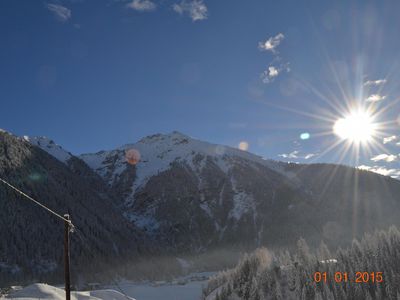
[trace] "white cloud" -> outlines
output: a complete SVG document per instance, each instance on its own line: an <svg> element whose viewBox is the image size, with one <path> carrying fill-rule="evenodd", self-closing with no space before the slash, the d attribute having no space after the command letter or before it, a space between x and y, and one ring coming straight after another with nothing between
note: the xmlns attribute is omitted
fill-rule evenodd
<svg viewBox="0 0 400 300"><path fill-rule="evenodd" d="M357 167L358 169L363 170L370 170L372 167L364 165L361 165Z"/></svg>
<svg viewBox="0 0 400 300"><path fill-rule="evenodd" d="M276 77L279 73L279 71L273 66L271 66L268 68L269 72L269 76L272 77Z"/></svg>
<svg viewBox="0 0 400 300"><path fill-rule="evenodd" d="M306 154L304 157L304 159L308 160L309 159L317 155L313 153L308 153L310 154Z"/></svg>
<svg viewBox="0 0 400 300"><path fill-rule="evenodd" d="M173 10L181 15L186 13L191 17L192 21L195 21L207 19L208 15L208 10L206 6L203 1L204 0L194 0L190 1L186 0L182 0L179 4L177 3L173 4Z"/></svg>
<svg viewBox="0 0 400 300"><path fill-rule="evenodd" d="M263 51L270 51L273 53L277 53L277 48L285 37L282 33L280 33L273 37L271 37L264 42L259 42L258 48Z"/></svg>
<svg viewBox="0 0 400 300"><path fill-rule="evenodd" d="M369 96L366 100L368 102L377 102L385 99L386 97L387 96L383 96L378 94L373 94Z"/></svg>
<svg viewBox="0 0 400 300"><path fill-rule="evenodd" d="M68 9L68 8L58 4L47 4L47 9L51 11L56 17L59 21L64 22L68 21L71 17L72 14L70 9Z"/></svg>
<svg viewBox="0 0 400 300"><path fill-rule="evenodd" d="M364 86L377 86L385 84L388 81L385 79L380 79L376 80L369 80L364 83Z"/></svg>
<svg viewBox="0 0 400 300"><path fill-rule="evenodd" d="M373 172L386 176L390 176L394 178L399 178L400 176L400 169L388 169L384 167L376 166L370 166L362 165L357 167L358 169L365 170Z"/></svg>
<svg viewBox="0 0 400 300"><path fill-rule="evenodd" d="M394 141L398 138L394 135L391 136L383 138L383 144L386 144Z"/></svg>
<svg viewBox="0 0 400 300"><path fill-rule="evenodd" d="M318 154L310 153L309 153L305 155L300 155L300 151L296 150L289 153L278 154L279 157L293 159L303 159L307 160L311 158L316 156Z"/></svg>
<svg viewBox="0 0 400 300"><path fill-rule="evenodd" d="M287 154L283 153L285 154L280 154L277 156L284 158L298 158L299 151L296 150L292 152Z"/></svg>
<svg viewBox="0 0 400 300"><path fill-rule="evenodd" d="M398 159L397 155L387 154L380 154L371 158L371 160L375 162L380 161L392 162Z"/></svg>
<svg viewBox="0 0 400 300"><path fill-rule="evenodd" d="M156 9L156 4L153 2L149 0L134 0L126 5L126 6L135 10L144 12L145 11L152 11Z"/></svg>
<svg viewBox="0 0 400 300"><path fill-rule="evenodd" d="M259 50L264 51L268 51L272 53L273 57L272 61L270 62L269 66L266 70L261 73L260 77L264 83L269 83L273 82L276 77L284 71L290 72L289 63L282 62L282 58L279 55L277 49L285 37L282 33L279 33L275 36L271 37L264 42L259 42L258 46Z"/></svg>
<svg viewBox="0 0 400 300"><path fill-rule="evenodd" d="M263 82L265 83L269 83L273 82L278 75L283 71L290 72L290 68L289 68L288 64L284 65L281 65L278 67L273 66L269 66L267 70L264 71L260 76Z"/></svg>

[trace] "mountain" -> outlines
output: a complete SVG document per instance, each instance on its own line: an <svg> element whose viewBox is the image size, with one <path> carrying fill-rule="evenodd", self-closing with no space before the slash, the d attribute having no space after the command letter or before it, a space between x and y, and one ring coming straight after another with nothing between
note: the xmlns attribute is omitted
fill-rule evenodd
<svg viewBox="0 0 400 300"><path fill-rule="evenodd" d="M22 138L26 141L27 141L33 145L37 146L61 162L65 164L67 164L67 163L73 155L69 152L65 150L59 145L58 145L52 140L46 137L40 136L42 137L31 137L25 136Z"/></svg>
<svg viewBox="0 0 400 300"><path fill-rule="evenodd" d="M293 180L288 180L287 174L281 174L283 170L279 163L268 161L247 152L219 145L215 145L193 139L178 132L165 135L160 134L147 137L134 144L129 144L111 151L102 151L95 154L84 154L79 157L101 176L120 201L118 205L123 208L123 216L148 233L154 240L180 251L188 250L197 251L220 244L238 242L237 237L254 240L256 232L259 236L262 227L256 213L260 198L267 198L280 202L281 194L274 195L274 191L280 189L295 193L296 187ZM141 155L140 161L134 165L127 163L126 153L133 149Z"/></svg>
<svg viewBox="0 0 400 300"><path fill-rule="evenodd" d="M324 164L304 165L283 163L265 159L241 150L196 140L178 132L159 134L146 137L134 144L129 144L113 150L83 155L79 157L102 178L116 197L125 218L146 232L150 238L175 251L200 251L204 249L223 245L242 244L279 246L286 245L303 236L311 242L318 243L321 238L334 245L348 242L367 231L399 223L400 202L397 196L400 192L400 182L391 178L344 166ZM133 150L141 157L137 164L127 164L126 154Z"/></svg>
<svg viewBox="0 0 400 300"><path fill-rule="evenodd" d="M250 247L265 245L271 248L292 245L302 236L311 244L318 244L321 239L331 246L345 245L365 232L400 224L400 181L366 171L340 165L322 164L301 165L267 160L251 153L198 140L178 132L148 136L135 143L122 146L112 150L75 156L47 138L20 138L4 132L0 134L0 175L59 213L70 211L80 234L75 235L74 251L84 266L96 260L111 263L151 251L158 254L199 253L213 248ZM62 224L40 209L1 186L0 236L6 243L0 245L0 268L9 272L22 266L27 270L32 270L40 260L48 259L52 262L60 262L61 256ZM87 251L87 245L94 249Z"/></svg>
<svg viewBox="0 0 400 300"><path fill-rule="evenodd" d="M117 261L122 261L140 252L144 245L145 240L135 226L121 217L119 210L115 206L115 201L109 193L100 177L88 168L84 162L69 154L68 162L65 161L66 155L58 155L63 151L60 147L55 151L47 151L52 154L57 153L58 160L34 144L43 147L56 146L52 143L44 143L43 139L30 139L20 138L3 131L0 134L0 177L11 183L59 214L70 213L76 230L71 236L71 263L75 274L89 272L96 261L96 266L106 266ZM62 274L63 244L64 225L62 221L27 199L22 197L4 185L0 184L0 283L21 280L53 278L53 280Z"/></svg>

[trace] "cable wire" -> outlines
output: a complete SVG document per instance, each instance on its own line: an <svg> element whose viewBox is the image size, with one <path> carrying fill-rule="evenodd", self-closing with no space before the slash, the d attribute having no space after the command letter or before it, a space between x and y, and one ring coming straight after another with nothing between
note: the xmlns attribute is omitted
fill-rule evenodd
<svg viewBox="0 0 400 300"><path fill-rule="evenodd" d="M58 214L39 202L23 192L9 183L5 180L1 178L0 177L0 181L18 193L32 201L36 204L45 209L49 212L66 222L71 226L71 229L76 229L79 237L83 243L83 244L91 253L90 245L86 238L81 231L76 228L75 227L70 220L67 219ZM128 300L133 299L126 295L126 294L115 280L113 278L113 281L116 286L126 299Z"/></svg>
<svg viewBox="0 0 400 300"><path fill-rule="evenodd" d="M43 208L57 217L68 223L71 227L72 230L75 226L73 225L71 220L69 220L53 211L49 208L39 202L23 192L14 186L9 183L5 180L1 178L0 177L0 181L18 193L32 201L39 206Z"/></svg>

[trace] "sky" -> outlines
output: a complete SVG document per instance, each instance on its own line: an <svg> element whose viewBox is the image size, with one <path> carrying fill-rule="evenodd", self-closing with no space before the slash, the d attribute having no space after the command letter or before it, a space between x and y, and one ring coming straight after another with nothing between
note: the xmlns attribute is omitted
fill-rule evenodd
<svg viewBox="0 0 400 300"><path fill-rule="evenodd" d="M399 89L399 57L400 1L326 1L152 0L64 0L42 1L2 0L0 6L0 127L17 135L48 136L74 154L95 152L134 142L150 134L177 131L202 140L241 148L267 158L303 163L328 162L348 164L395 177L400 176ZM334 130L336 122L343 118L341 135Z"/></svg>

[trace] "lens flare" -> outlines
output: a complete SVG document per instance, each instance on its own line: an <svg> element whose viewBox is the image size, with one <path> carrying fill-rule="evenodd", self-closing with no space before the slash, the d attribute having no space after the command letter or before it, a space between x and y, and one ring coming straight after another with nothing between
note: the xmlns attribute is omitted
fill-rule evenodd
<svg viewBox="0 0 400 300"><path fill-rule="evenodd" d="M136 165L140 160L141 156L139 151L135 149L130 149L125 152L125 157L128 163L132 165Z"/></svg>
<svg viewBox="0 0 400 300"><path fill-rule="evenodd" d="M247 151L249 147L249 146L248 142L244 141L241 141L238 146L239 149L243 151Z"/></svg>
<svg viewBox="0 0 400 300"><path fill-rule="evenodd" d="M29 174L28 178L32 181L37 182L41 182L45 180L46 180L46 176L43 175L39 173L35 172L30 174Z"/></svg>
<svg viewBox="0 0 400 300"><path fill-rule="evenodd" d="M305 132L300 135L300 139L305 140L306 140L310 138L310 134L307 132Z"/></svg>

